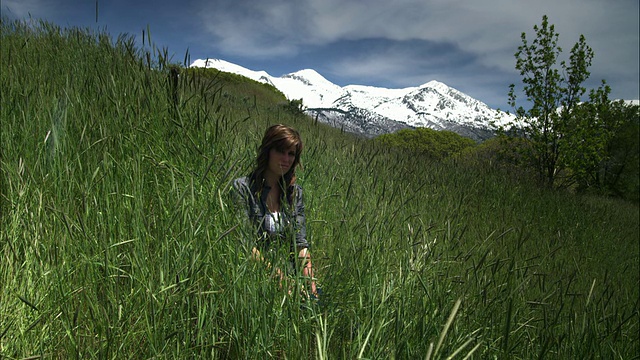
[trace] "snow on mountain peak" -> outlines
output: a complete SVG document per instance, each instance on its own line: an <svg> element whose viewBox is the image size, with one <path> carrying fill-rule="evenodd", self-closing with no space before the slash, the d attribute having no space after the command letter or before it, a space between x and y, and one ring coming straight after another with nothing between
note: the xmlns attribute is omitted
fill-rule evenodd
<svg viewBox="0 0 640 360"><path fill-rule="evenodd" d="M478 140L485 138L491 133L490 121L504 122L508 116L490 108L485 104L436 80L430 81L418 87L411 87L400 89L390 89L359 85L349 85L342 87L331 82L314 70L306 69L274 78L264 71L255 71L218 59L196 60L191 67L207 67L238 74L258 81L272 84L290 100L301 99L308 110L317 116L322 112L324 121L368 136L373 136L405 127L426 127L438 130L451 130Z"/></svg>
<svg viewBox="0 0 640 360"><path fill-rule="evenodd" d="M292 73L281 76L284 78L293 78L298 79L302 81L311 86L323 86L329 84L334 85L325 78L320 74L314 70L310 69L305 69Z"/></svg>
<svg viewBox="0 0 640 360"><path fill-rule="evenodd" d="M329 107L335 98L340 96L342 89L341 87L332 83L314 70L307 69L284 75L278 78L271 78L272 84L277 88L289 99L302 99L305 106L310 107Z"/></svg>
<svg viewBox="0 0 640 360"><path fill-rule="evenodd" d="M420 88L425 88L444 89L450 89L447 85L443 83L436 80L432 80L420 86Z"/></svg>
<svg viewBox="0 0 640 360"><path fill-rule="evenodd" d="M266 71L256 71L250 70L239 65L234 64L220 59L198 59L193 62L189 67L195 67L214 68L222 71L236 74L241 75L256 81L265 82L264 79L272 78Z"/></svg>

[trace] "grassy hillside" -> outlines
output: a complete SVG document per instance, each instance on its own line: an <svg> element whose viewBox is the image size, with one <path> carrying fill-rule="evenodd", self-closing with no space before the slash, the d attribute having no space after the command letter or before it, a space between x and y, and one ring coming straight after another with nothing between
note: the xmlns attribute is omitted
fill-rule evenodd
<svg viewBox="0 0 640 360"><path fill-rule="evenodd" d="M237 77L184 71L177 78L155 48L135 49L133 39L75 29L67 30L48 24L18 23L2 20L0 118L0 355L4 358L194 358L409 358L500 358L634 358L639 354L639 214L637 205L594 197L580 197L542 190L461 161L435 162L340 132L288 109L285 98L267 87ZM250 171L263 130L272 123L286 123L300 129L305 145L299 181L304 188L312 253L323 294L319 302L306 301L279 288L266 269L247 258L247 251L240 245L248 233L233 214L229 193L231 180Z"/></svg>

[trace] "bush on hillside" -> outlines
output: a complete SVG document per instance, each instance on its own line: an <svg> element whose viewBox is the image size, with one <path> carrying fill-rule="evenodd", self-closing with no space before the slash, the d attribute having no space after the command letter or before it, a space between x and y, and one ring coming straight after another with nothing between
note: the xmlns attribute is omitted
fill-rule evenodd
<svg viewBox="0 0 640 360"><path fill-rule="evenodd" d="M408 151L419 154L433 160L438 160L446 158L459 152L466 148L475 146L475 142L468 138L463 137L451 131L438 131L426 128L418 128L416 129L404 129L392 134L384 134L377 137L375 141L383 145Z"/></svg>
<svg viewBox="0 0 640 360"><path fill-rule="evenodd" d="M619 119L620 124L608 145L605 159L600 165L597 171L598 188L606 194L619 197L636 202L640 201L640 110L640 106L635 105L633 106L618 106L615 114Z"/></svg>

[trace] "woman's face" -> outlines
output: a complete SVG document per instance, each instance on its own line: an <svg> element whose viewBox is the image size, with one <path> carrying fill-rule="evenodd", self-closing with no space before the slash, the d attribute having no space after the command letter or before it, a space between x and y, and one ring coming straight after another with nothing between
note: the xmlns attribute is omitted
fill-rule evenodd
<svg viewBox="0 0 640 360"><path fill-rule="evenodd" d="M288 172L291 168L294 162L296 154L296 146L291 146L290 148L279 150L276 148L272 148L269 153L268 171L272 173L278 177L281 177Z"/></svg>

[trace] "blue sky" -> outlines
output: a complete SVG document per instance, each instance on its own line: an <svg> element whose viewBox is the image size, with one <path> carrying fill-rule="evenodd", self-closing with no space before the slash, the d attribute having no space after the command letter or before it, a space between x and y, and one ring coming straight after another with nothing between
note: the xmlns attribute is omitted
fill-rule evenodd
<svg viewBox="0 0 640 360"><path fill-rule="evenodd" d="M597 87L604 78L612 88L611 98L639 99L639 14L639 0L392 0L83 0L2 0L2 15L11 18L34 18L47 20L63 27L79 26L105 30L115 37L124 32L141 39L143 30L150 29L152 40L160 47L167 47L175 62L182 63L188 50L190 59L220 58L254 70L264 70L274 77L311 67L334 83L342 86L352 84L398 88L421 85L431 80L438 80L496 108L508 111L507 96L509 83L520 85L521 76L516 72L514 54L521 43L520 34L526 32L529 39L533 38L533 28L546 13L559 34L563 60L582 33L595 53L587 88Z"/></svg>

